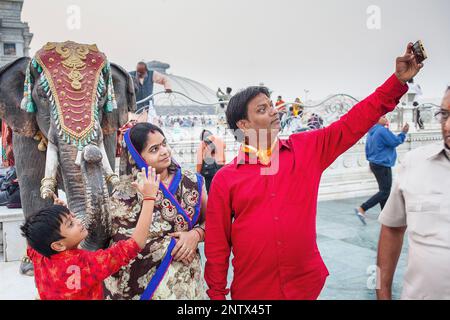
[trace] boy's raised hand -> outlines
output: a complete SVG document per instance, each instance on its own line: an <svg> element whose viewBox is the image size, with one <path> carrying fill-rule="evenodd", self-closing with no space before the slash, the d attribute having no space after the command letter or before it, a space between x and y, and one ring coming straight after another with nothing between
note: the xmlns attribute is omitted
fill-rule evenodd
<svg viewBox="0 0 450 320"><path fill-rule="evenodd" d="M63 200L59 198L53 193L54 206L55 205L59 205L67 207L67 205Z"/></svg>
<svg viewBox="0 0 450 320"><path fill-rule="evenodd" d="M156 197L157 193L159 189L160 181L160 174L156 174L156 169L149 166L148 169L148 176L147 178L145 168L142 168L143 177L143 182L144 183L140 184L136 182L133 182L132 185L134 187L145 197Z"/></svg>

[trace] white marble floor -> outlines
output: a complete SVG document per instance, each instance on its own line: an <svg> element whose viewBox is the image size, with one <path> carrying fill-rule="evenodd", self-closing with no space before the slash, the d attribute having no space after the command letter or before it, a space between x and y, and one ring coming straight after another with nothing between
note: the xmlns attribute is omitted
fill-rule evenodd
<svg viewBox="0 0 450 320"><path fill-rule="evenodd" d="M369 214L368 226L363 226L351 210L365 199L356 198L344 200L319 202L318 207L317 225L318 245L323 258L329 270L330 274L319 298L323 300L371 300L375 299L375 291L371 287L372 268L376 263L376 250L380 226L376 219L380 208L374 208ZM1 262L0 267L0 300L35 299L37 295L33 278L18 274L20 262L13 262L5 263ZM393 285L393 295L396 300L400 295L402 279L406 265L407 245L405 241ZM228 281L232 280L232 271L230 267ZM202 260L204 264L203 246L201 246Z"/></svg>
<svg viewBox="0 0 450 320"><path fill-rule="evenodd" d="M37 295L37 291L34 282L34 278L29 276L20 275L19 272L20 261L15 261L17 262L0 263L0 300L31 300L35 299ZM0 256L0 261L4 258Z"/></svg>

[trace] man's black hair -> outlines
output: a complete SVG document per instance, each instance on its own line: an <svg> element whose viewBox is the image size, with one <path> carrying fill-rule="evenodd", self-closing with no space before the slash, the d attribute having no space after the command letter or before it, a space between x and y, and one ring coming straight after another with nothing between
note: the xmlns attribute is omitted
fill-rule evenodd
<svg viewBox="0 0 450 320"><path fill-rule="evenodd" d="M232 92L232 88L231 87L227 87L226 90L227 94L230 94Z"/></svg>
<svg viewBox="0 0 450 320"><path fill-rule="evenodd" d="M232 130L235 137L237 141L242 141L243 138L241 130L240 131L236 123L243 119L248 119L248 103L258 95L262 93L268 97L270 97L270 94L268 88L260 86L251 86L239 92L232 97L229 102L226 111L226 115L228 126Z"/></svg>
<svg viewBox="0 0 450 320"><path fill-rule="evenodd" d="M64 238L60 233L60 228L63 221L63 217L67 216L71 213L67 207L58 205L53 205L51 206L40 210L27 218L25 222L21 227L22 235L26 238L28 245L36 251L44 256L49 257L54 254L59 253L51 248L51 244Z"/></svg>

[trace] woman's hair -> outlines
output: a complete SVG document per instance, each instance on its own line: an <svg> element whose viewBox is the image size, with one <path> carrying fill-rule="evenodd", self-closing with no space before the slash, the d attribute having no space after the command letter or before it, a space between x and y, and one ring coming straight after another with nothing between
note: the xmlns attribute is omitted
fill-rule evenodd
<svg viewBox="0 0 450 320"><path fill-rule="evenodd" d="M165 137L165 135L161 128L157 126L150 123L138 123L130 129L130 139L137 152L141 155L146 145L149 133L155 134L154 133L158 132ZM174 173L177 169L177 165L172 159L171 163L168 169L169 173Z"/></svg>

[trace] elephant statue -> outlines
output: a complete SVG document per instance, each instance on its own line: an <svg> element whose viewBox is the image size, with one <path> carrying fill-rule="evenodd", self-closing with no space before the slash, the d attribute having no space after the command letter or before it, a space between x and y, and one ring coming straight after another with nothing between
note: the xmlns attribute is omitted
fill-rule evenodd
<svg viewBox="0 0 450 320"><path fill-rule="evenodd" d="M67 196L67 204L71 211L81 218L90 233L81 246L88 250L96 250L107 245L110 228L110 218L108 212L109 197L108 188L118 182L118 176L114 173L117 136L117 130L128 121L128 113L136 110L136 101L132 78L121 66L109 62L104 54L98 50L97 45L88 45L68 41L61 43L48 43L35 54L34 58L22 57L0 68L0 117L13 129L13 147L23 209L25 217L42 208L51 204L58 189L64 190Z"/></svg>

